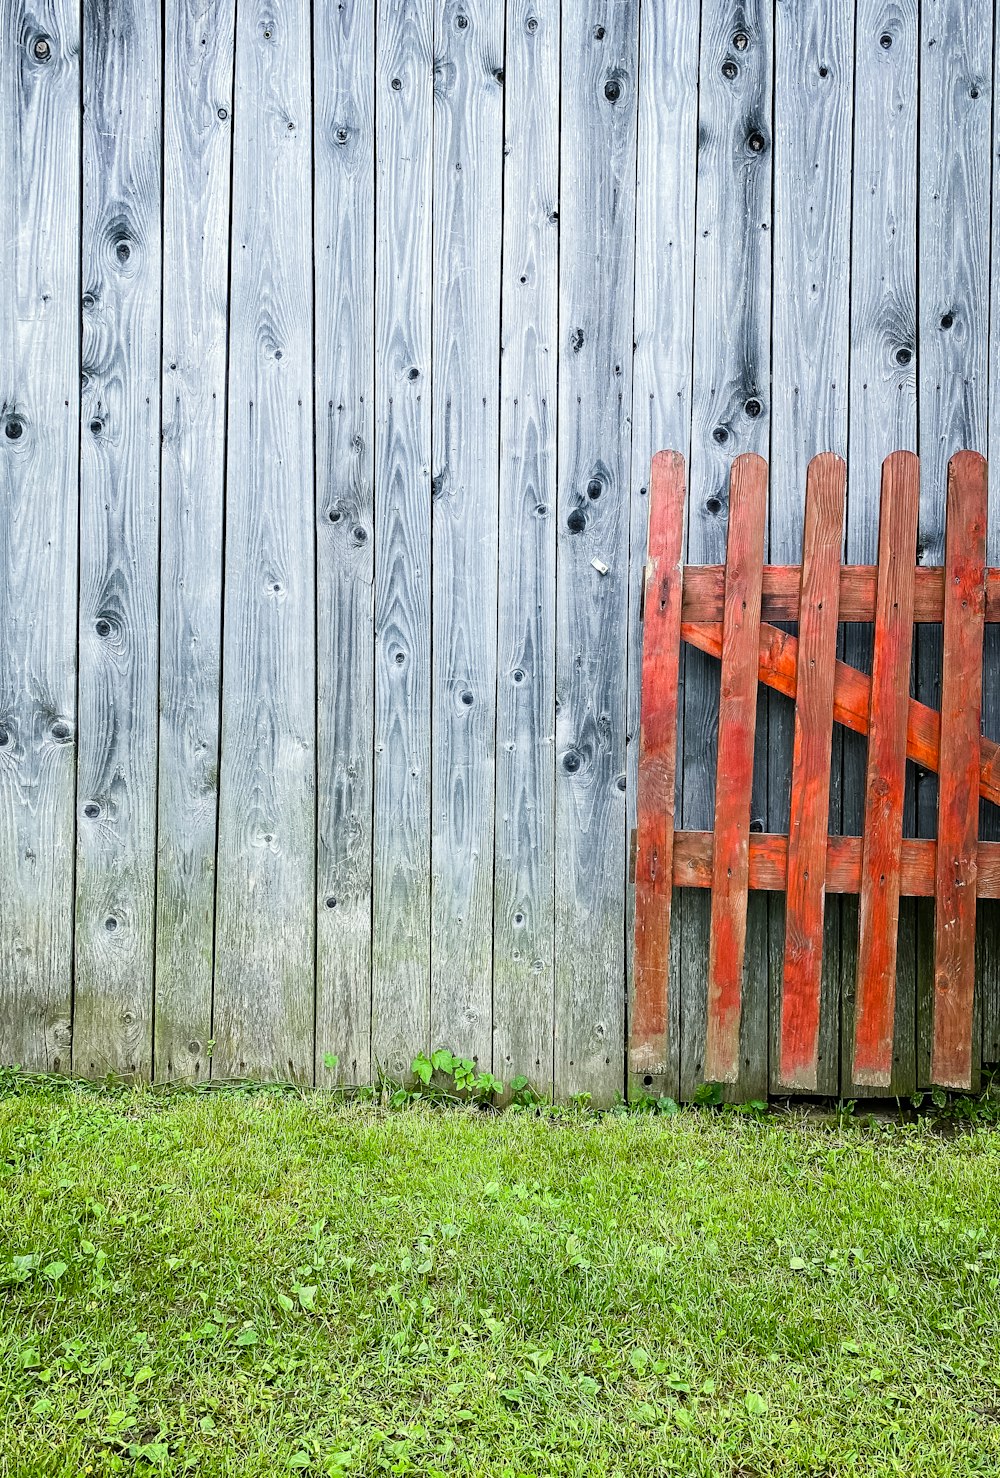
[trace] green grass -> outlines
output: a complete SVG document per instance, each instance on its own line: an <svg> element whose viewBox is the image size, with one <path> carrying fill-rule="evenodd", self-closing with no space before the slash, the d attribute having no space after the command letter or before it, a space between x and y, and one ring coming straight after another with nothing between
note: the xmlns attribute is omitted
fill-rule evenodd
<svg viewBox="0 0 1000 1478"><path fill-rule="evenodd" d="M489 1115L472 1110L347 1108L326 1095L162 1097L142 1091L105 1095L34 1088L8 1076L0 1101L0 1474L324 1474L641 1475L988 1475L1000 1464L1000 1137L977 1124L945 1138L925 1125L882 1128L690 1111L671 1117Z"/></svg>

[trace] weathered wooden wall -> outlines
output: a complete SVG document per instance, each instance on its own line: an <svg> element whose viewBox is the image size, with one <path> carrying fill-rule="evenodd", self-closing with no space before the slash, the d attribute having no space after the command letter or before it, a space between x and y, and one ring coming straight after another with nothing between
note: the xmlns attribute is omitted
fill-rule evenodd
<svg viewBox="0 0 1000 1478"><path fill-rule="evenodd" d="M919 450L925 471L920 558L942 561L944 465L960 445L1000 455L1000 369L991 374L990 323L1000 324L999 155L992 107L1000 72L993 0L312 0L0 0L0 1060L46 1069L193 1076L265 1073L328 1082L327 1053L349 1081L401 1070L416 1049L445 1043L556 1091L609 1099L624 1083L645 485L652 450L674 446L690 463L689 561L722 558L730 458L751 449L770 458L769 557L798 560L806 460L823 448L849 457L847 559L874 559L879 461L893 446ZM767 1092L782 948L780 899L751 899L740 1093ZM663 1087L689 1095L701 1080L708 900L678 896L673 941L680 1051ZM711 824L718 669L687 651L679 772L683 826ZM931 965L927 917L912 906L902 929L895 1091L910 1091L926 1076ZM828 914L821 1087L846 1093L857 913L846 901ZM753 817L762 828L787 825L791 708L763 701ZM980 906L982 1058L1000 1059L1000 936L995 904ZM832 823L858 830L865 748L851 735L837 741ZM940 637L921 633L915 687L937 705ZM1000 738L1000 633L991 628L985 725ZM912 777L909 824L933 832L935 777ZM864 666L866 637L846 631L846 656Z"/></svg>

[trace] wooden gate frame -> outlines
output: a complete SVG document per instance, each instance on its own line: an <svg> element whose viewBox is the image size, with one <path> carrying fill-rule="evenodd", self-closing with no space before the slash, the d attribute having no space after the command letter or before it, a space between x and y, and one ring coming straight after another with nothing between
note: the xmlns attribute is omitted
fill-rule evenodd
<svg viewBox="0 0 1000 1478"><path fill-rule="evenodd" d="M763 564L768 469L754 453L736 457L731 469L725 566L683 565L685 470L682 456L666 450L652 459L645 593L635 874L635 958L629 1058L631 1080L640 1084L667 1072L670 910L673 886L711 888L705 1080L728 1084L737 1080L748 888L787 893L778 1082L792 1092L817 1090L824 908L826 893L860 894L853 1082L887 1088L892 1065L899 899L901 895L935 898L932 1082L966 1090L972 1084L976 898L1000 896L1000 844L978 840L979 796L1000 805L1000 746L980 735L984 621L1000 622L1000 569L986 568L987 463L980 454L961 450L949 461L944 568L915 567L920 463L912 452L896 451L883 462L877 566L841 566L846 472L842 458L823 452L808 466L801 566ZM683 640L721 660L718 752L714 832L674 830L680 644ZM796 701L789 835L750 834L751 784L758 680ZM827 835L833 720L868 736L863 837ZM912 699L909 687L914 621L943 624L941 713ZM937 840L903 838L903 793L907 758L939 775ZM874 623L874 651L871 677L835 659L838 622ZM769 623L798 622L797 639Z"/></svg>

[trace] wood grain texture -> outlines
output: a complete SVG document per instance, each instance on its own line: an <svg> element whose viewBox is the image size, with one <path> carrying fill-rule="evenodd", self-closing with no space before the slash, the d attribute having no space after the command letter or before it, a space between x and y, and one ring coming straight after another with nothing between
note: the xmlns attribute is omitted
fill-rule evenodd
<svg viewBox="0 0 1000 1478"><path fill-rule="evenodd" d="M633 384L628 675L626 740L627 824L630 838L636 829L643 623L641 617L645 575L649 474L655 453L672 447L686 457L690 448L697 151L700 0L679 0L671 6L647 5L640 8ZM671 976L676 987L668 994L667 1054L662 1074L642 1073L641 1093L678 1097L680 1060L680 918L685 902L680 894L671 907ZM633 955L635 888L630 869L626 898L628 999L634 998ZM683 651L678 681L683 681ZM678 762L678 801L681 766Z"/></svg>
<svg viewBox="0 0 1000 1478"><path fill-rule="evenodd" d="M719 622L722 617L724 594L724 565L686 565L684 572L683 618L687 622ZM800 591L800 565L764 565L762 580L762 616L766 621L798 621ZM877 565L850 565L841 567L839 574L839 609L841 622L873 622L876 604ZM923 567L914 569L914 623L940 623L943 619L945 581L943 567ZM985 572L985 622L1000 623L1000 570L988 567Z"/></svg>
<svg viewBox="0 0 1000 1478"><path fill-rule="evenodd" d="M405 0L380 14L376 43L376 183L375 628L375 786L374 791L372 1031L373 1065L397 1078L405 1076L414 1053L429 1046L430 890L431 358L431 255L433 26L430 0Z"/></svg>
<svg viewBox="0 0 1000 1478"><path fill-rule="evenodd" d="M838 620L837 593L844 518L846 471L844 461L830 452L813 457L808 469L803 546L789 829L788 874L781 1004L779 1082L796 1090L817 1091L818 1081L823 972L827 830L830 805L835 666ZM834 1008L838 1003L838 992L832 992Z"/></svg>
<svg viewBox="0 0 1000 1478"><path fill-rule="evenodd" d="M796 638L765 622L760 627L759 681L793 699L796 695L796 682L798 643ZM834 717L836 722L861 735L867 735L871 694L871 677L839 661L835 665L834 688ZM907 709L907 758L931 770L937 770L940 751L940 713L910 698ZM979 762L979 786L981 797L1000 804L1000 746L981 735ZM682 623L682 640L717 658L722 655L722 624Z"/></svg>
<svg viewBox="0 0 1000 1478"><path fill-rule="evenodd" d="M553 1091L554 958L554 797L557 358L558 354L559 6L556 0L509 0L506 21L504 207L499 493L499 571L493 975L493 1070L504 1080L524 1073L540 1093Z"/></svg>
<svg viewBox="0 0 1000 1478"><path fill-rule="evenodd" d="M635 939L634 992L630 1025L629 1069L636 1090L652 1091L668 1072L670 1052L670 992L669 969L673 880L672 861L675 812L685 480L684 460L677 452L658 452L651 468L649 499L650 509L644 621L635 869Z"/></svg>
<svg viewBox="0 0 1000 1478"><path fill-rule="evenodd" d="M504 99L504 7L495 0L435 0L435 36L433 246L433 540L431 994L431 1038L489 1065L492 1053L493 892L497 651L499 405L498 394Z"/></svg>
<svg viewBox="0 0 1000 1478"><path fill-rule="evenodd" d="M919 463L913 454L897 451L886 460L883 471L879 539L879 576L874 636L859 923L853 1082L888 1087L891 1078L895 1003L899 889L899 860L902 836L908 695L912 642L912 608L919 497Z"/></svg>
<svg viewBox="0 0 1000 1478"><path fill-rule="evenodd" d="M893 449L917 450L917 367L919 350L917 331L917 230L918 0L858 0L856 19L851 254L848 500L845 550L850 564L874 560L876 554L881 466ZM904 900L898 959L892 1093L907 1093L915 1090L915 908ZM846 898L841 905L841 1093L856 1098L863 1088L850 1079L854 1034L854 985L857 967L857 903ZM841 827L846 834L861 832L864 805L866 746L845 733L842 750ZM849 666L871 672L872 627L849 626L842 631L842 657ZM913 800L909 794L904 810L907 829L913 829ZM842 620L872 620L848 615L842 603Z"/></svg>
<svg viewBox="0 0 1000 1478"><path fill-rule="evenodd" d="M208 1075L212 1014L221 686L222 583L234 23L233 0L172 0L165 8L161 518L160 693L154 1066L157 1079L200 1078Z"/></svg>
<svg viewBox="0 0 1000 1478"><path fill-rule="evenodd" d="M974 1057L978 1058L979 1044L973 1042L976 924L979 747L983 666L987 508L986 459L975 453L962 452L950 459L947 497L940 752L934 947L935 996L931 1077L934 1085L971 1089Z"/></svg>
<svg viewBox="0 0 1000 1478"><path fill-rule="evenodd" d="M1000 936L1000 903L981 904L977 914L977 976L982 1025L981 1048L982 1061L989 1063L1000 1062L1000 951L994 944ZM992 325L1000 324L1000 133L994 121L990 166L992 211L991 232L989 320ZM1000 671L1000 628L988 626L984 638L984 686L982 700L982 729L993 738L1000 737L1000 683L990 677ZM988 457L993 466L1000 466L1000 377L992 367L989 379L988 425ZM981 805L980 836L1000 841L1000 809ZM987 559L993 566L1000 560L1000 519L995 517L987 524ZM993 82L994 100L1000 95L1000 51L994 30Z"/></svg>
<svg viewBox="0 0 1000 1478"><path fill-rule="evenodd" d="M161 61L160 6L148 0L86 0L83 10L83 174L80 555L77 812L76 965L73 1068L88 1077L112 1071L147 1076L152 1067L154 902L158 705L158 543L159 529L161 252Z"/></svg>
<svg viewBox="0 0 1000 1478"><path fill-rule="evenodd" d="M675 887L710 890L714 871L714 836L712 832L676 831L674 835L673 872ZM789 837L776 834L751 834L749 841L749 885L752 890L783 891L787 885ZM931 900L935 895L937 843L932 839L903 838L900 853L900 893ZM858 894L862 870L862 837L833 835L827 837L826 886L829 894ZM1000 894L1000 843L980 841L976 853L976 890L979 900L995 900Z"/></svg>
<svg viewBox="0 0 1000 1478"><path fill-rule="evenodd" d="M920 11L920 70L918 226L919 278L919 426L922 473L920 563L942 564L948 460L958 448L987 452L989 359L990 175L994 15L989 3L954 5L945 0L922 0ZM918 916L917 1073L921 1088L929 1082L934 1010L934 924L930 905L922 905ZM916 696L934 707L941 707L942 657L940 633L921 630L916 640ZM938 816L938 786L935 777L919 773L916 779L916 828L918 835L934 835ZM991 948L988 935L982 945L1000 961L1000 942Z"/></svg>
<svg viewBox="0 0 1000 1478"><path fill-rule="evenodd" d="M755 746L761 574L767 502L767 463L755 454L742 454L733 464L730 487L730 515L727 539L725 604L722 641L715 817L715 844L708 965L705 1075L708 1082L735 1083L739 1076L740 1034L746 932L751 791Z"/></svg>
<svg viewBox="0 0 1000 1478"><path fill-rule="evenodd" d="M262 1075L312 1082L314 1057L315 718L315 584L312 413L312 283L310 38L307 19L296 5L252 0L239 6L236 35L232 253L223 694L213 1074Z"/></svg>
<svg viewBox="0 0 1000 1478"><path fill-rule="evenodd" d="M559 1097L586 1090L596 1103L609 1103L622 1087L625 980L624 931L626 851L625 730L630 465L627 440L631 410L638 7L634 1L587 0L563 15L562 57L558 563L557 604L556 940L555 1089ZM595 269L606 288L600 295L591 290Z"/></svg>
<svg viewBox="0 0 1000 1478"><path fill-rule="evenodd" d="M373 748L374 742L374 289L375 210L374 169L374 7L370 0L346 0L335 7L313 7L316 450L317 621L317 883L316 1082L370 1080ZM324 1067L327 1053L338 1057L336 1073Z"/></svg>
<svg viewBox="0 0 1000 1478"><path fill-rule="evenodd" d="M719 561L724 551L730 462L734 455L746 451L768 455L770 407L773 6L765 0L703 0L700 37L697 200L691 448L689 470L688 560ZM694 653L686 653L682 757L682 814L685 827L712 824L718 706L718 673ZM693 895L685 899L681 923L681 1095L691 1098L702 1080L706 1024L705 962L710 928L707 901ZM743 1072L734 1096L751 1098L766 1095L769 1023L766 900L751 899L748 915L746 991L741 1018ZM753 824L763 828L767 788L765 711L761 716L752 795Z"/></svg>
<svg viewBox="0 0 1000 1478"><path fill-rule="evenodd" d="M67 1070L70 1056L75 763L76 585L78 480L80 157L80 36L78 8L62 0L33 5L7 0L0 4L0 383L0 764L0 871L5 883L0 922L0 1063L41 1071Z"/></svg>
<svg viewBox="0 0 1000 1478"><path fill-rule="evenodd" d="M803 500L810 457L828 450L846 456L848 424L849 312L850 275L842 267L849 260L854 62L854 6L844 2L816 5L810 0L778 0L775 6L773 367L768 555L774 560L797 560L801 549ZM769 830L784 831L789 825L789 785L793 748L793 714L789 706L773 698L768 703L767 734L768 793L766 823ZM769 967L772 1023L771 1086L775 1088L783 1049L778 1039L789 935L784 900L775 897L768 907ZM820 1026L814 1090L830 1094L838 1090L839 1001L836 990L820 994ZM826 910L821 955L831 980L840 975L840 916L836 907ZM830 815L840 821L841 737L833 735L833 765L828 770Z"/></svg>

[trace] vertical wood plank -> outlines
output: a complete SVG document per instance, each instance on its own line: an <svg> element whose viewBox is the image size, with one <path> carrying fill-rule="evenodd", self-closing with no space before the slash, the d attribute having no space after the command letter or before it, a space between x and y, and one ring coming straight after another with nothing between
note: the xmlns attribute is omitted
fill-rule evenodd
<svg viewBox="0 0 1000 1478"><path fill-rule="evenodd" d="M1000 900L982 900L977 911L977 979L982 1018L981 1054L983 1063L1000 1064L1000 951L995 943L1000 936ZM982 731L995 740L1000 734L1000 624L988 623L984 638L984 686L982 698ZM995 334L1000 321L1000 131L994 119L991 155L991 199L992 203L989 322ZM988 428L988 454L991 467L1000 468L1000 377L995 362L989 364ZM982 839L1000 840L1000 807L981 802L980 835ZM995 517L987 523L987 565L1000 566L1000 519ZM994 29L993 82L994 102L1000 95L1000 50Z"/></svg>
<svg viewBox="0 0 1000 1478"><path fill-rule="evenodd" d="M371 0L345 0L335 7L313 7L316 446L317 610L317 890L316 1081L370 1081L373 742L374 738L374 185L374 5ZM329 1052L339 1058L336 1074L323 1065Z"/></svg>
<svg viewBox="0 0 1000 1478"><path fill-rule="evenodd" d="M895 1005L900 853L903 830L903 801L912 638L914 568L919 502L919 463L912 453L896 452L884 463L880 516L878 570L870 710L859 925L853 1081L862 1085L887 1086L891 1077Z"/></svg>
<svg viewBox="0 0 1000 1478"><path fill-rule="evenodd" d="M493 1025L493 1068L502 1079L525 1074L538 1092L551 1093L553 1066L554 958L554 819L556 431L558 326L558 211L560 7L557 0L508 0L506 26L500 466L499 568Z"/></svg>
<svg viewBox="0 0 1000 1478"><path fill-rule="evenodd" d="M79 703L74 1071L90 1076L113 1072L149 1074L152 1064L154 905L158 701L158 546L160 435L161 202L161 11L151 0L85 0L83 11L83 307L80 506Z"/></svg>
<svg viewBox="0 0 1000 1478"><path fill-rule="evenodd" d="M0 875L4 879L0 924L0 1062L40 1071L68 1069L70 1053L75 766L77 517L78 501L80 150L80 31L78 7L63 0L28 5L22 0L0 2L0 518Z"/></svg>
<svg viewBox="0 0 1000 1478"><path fill-rule="evenodd" d="M587 1090L596 1103L607 1103L624 1087L625 738L629 485L628 431L631 408L638 6L634 1L586 0L563 14L562 59L559 425L559 533L557 595L556 965L555 1086L558 1097Z"/></svg>
<svg viewBox="0 0 1000 1478"><path fill-rule="evenodd" d="M917 450L916 376L917 94L918 0L859 0L856 27L851 263L851 339L846 562L874 564L876 558L880 477L883 460L895 449ZM915 900L901 899L892 1093L912 1093L916 1086L914 1057L915 961ZM857 1097L861 1086L851 1083L857 963L857 899L841 899L841 1091L844 1097ZM866 745L860 735L842 734L843 773L841 823L844 833L858 835L862 830ZM851 667L871 671L872 626L849 625L843 629L843 658ZM912 799L904 823L912 829Z"/></svg>
<svg viewBox="0 0 1000 1478"><path fill-rule="evenodd" d="M208 1074L212 1015L219 752L229 246L233 86L234 5L229 0L169 0L165 8L161 519L160 688L154 1068L157 1079L200 1078Z"/></svg>
<svg viewBox="0 0 1000 1478"><path fill-rule="evenodd" d="M694 340L692 368L692 432L689 474L688 561L721 563L724 547L731 457L746 451L768 454L770 417L772 108L773 8L768 0L703 0L700 50ZM683 826L694 829L712 827L719 670L714 662L691 650L686 653L683 737ZM706 958L709 930L709 899L692 891L685 896L682 923L681 1094L690 1099L702 1080L706 1029ZM768 1087L767 899L754 895L748 909L746 989L741 1016L743 1072L735 1096L763 1097ZM754 822L763 828L766 793L766 742L757 746L752 797ZM757 731L766 740L766 718Z"/></svg>
<svg viewBox="0 0 1000 1478"><path fill-rule="evenodd" d="M795 1090L817 1091L818 1081L824 941L825 884L833 738L834 680L838 623L839 579L847 473L842 459L830 452L813 457L808 469L801 572L794 736L791 780L780 1045L779 1083Z"/></svg>
<svg viewBox="0 0 1000 1478"><path fill-rule="evenodd" d="M828 450L846 456L849 364L850 274L844 268L850 253L852 133L854 78L854 5L844 0L817 6L809 0L778 0L775 9L774 277L773 367L769 523L769 557L773 563L796 563L801 549L803 496L810 457ZM839 901L827 908L823 952L831 988L822 994L815 1092L836 1093L838 1085ZM793 709L779 696L768 701L768 832L787 833L789 826L789 781L793 749ZM778 1042L787 936L784 896L768 899L774 1088L782 1055ZM830 810L837 830L840 818L840 738L834 735Z"/></svg>
<svg viewBox="0 0 1000 1478"><path fill-rule="evenodd" d="M709 957L705 1075L708 1082L735 1083L739 1077L740 1029L747 913L750 812L756 722L761 588L765 522L767 510L767 463L751 452L735 459L731 476L722 646Z"/></svg>
<svg viewBox="0 0 1000 1478"><path fill-rule="evenodd" d="M667 1072L669 1056L669 969L676 769L685 486L684 461L678 452L658 452L651 468L649 499L650 511L644 618L635 872L635 939L634 994L631 1019L629 1063L634 1089L649 1091Z"/></svg>
<svg viewBox="0 0 1000 1478"><path fill-rule="evenodd" d="M966 1090L972 1087L975 964L979 754L984 635L987 486L985 458L975 453L961 451L950 460L947 492L938 828L936 854L934 960L935 979L932 1083Z"/></svg>
<svg viewBox="0 0 1000 1478"><path fill-rule="evenodd" d="M490 1065L492 1052L492 979L497 621L499 299L502 227L504 7L495 0L436 0L434 117L433 516L431 1038Z"/></svg>
<svg viewBox="0 0 1000 1478"><path fill-rule="evenodd" d="M431 317L432 13L430 0L406 0L380 9L376 37L376 184L375 625L375 756L373 890L372 1050L376 1068L401 1079L414 1053L429 1046L431 479Z"/></svg>
<svg viewBox="0 0 1000 1478"><path fill-rule="evenodd" d="M315 712L315 564L312 415L312 283L310 38L307 15L290 2L242 1L237 17L234 160L222 744L213 1073L228 1075L278 1076L311 1082L314 1058Z"/></svg>
<svg viewBox="0 0 1000 1478"><path fill-rule="evenodd" d="M987 452L989 329L989 301L993 11L989 4L955 5L945 0L922 0L920 11L919 216L919 420L922 478L919 562L940 566L943 558L945 493L949 457L961 448ZM918 1084L929 1083L934 991L933 911L929 900L918 905ZM916 697L938 710L941 706L941 629L922 627L917 638ZM934 836L938 813L938 784L936 776L922 770L916 785L917 835ZM991 948L988 936L982 941L988 957Z"/></svg>
<svg viewBox="0 0 1000 1478"><path fill-rule="evenodd" d="M641 551L646 550L649 476L654 453L671 448L688 457L691 434L691 365L692 361L700 0L680 0L672 6L645 5L640 12L633 387L628 680L626 771L628 832L631 837L637 824L638 765L643 627L641 616L645 569ZM663 1074L642 1073L642 1093L679 1096L680 1036L680 926L686 895L678 889L671 907L670 978L675 984L668 994L667 1052ZM631 877L626 895L626 934L630 1000L634 999L633 956L635 885ZM686 653L682 650L678 681L682 684ZM678 802L682 767L678 762Z"/></svg>

